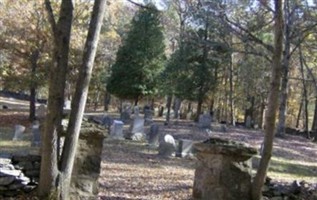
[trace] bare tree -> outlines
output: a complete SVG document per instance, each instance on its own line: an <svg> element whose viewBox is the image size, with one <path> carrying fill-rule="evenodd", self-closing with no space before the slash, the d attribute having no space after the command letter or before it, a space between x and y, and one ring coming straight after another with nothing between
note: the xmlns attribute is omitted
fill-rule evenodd
<svg viewBox="0 0 317 200"><path fill-rule="evenodd" d="M283 29L284 31L283 22L283 16L282 1L276 0L274 2L275 11L274 12L274 49L272 57L272 70L270 90L268 98L268 110L266 114L265 121L265 130L264 145L262 157L260 161L260 164L255 177L253 181L252 188L252 200L260 200L262 195L262 189L266 176L272 154L275 127L276 113L278 105L278 100L280 84L281 76L281 60L283 48Z"/></svg>

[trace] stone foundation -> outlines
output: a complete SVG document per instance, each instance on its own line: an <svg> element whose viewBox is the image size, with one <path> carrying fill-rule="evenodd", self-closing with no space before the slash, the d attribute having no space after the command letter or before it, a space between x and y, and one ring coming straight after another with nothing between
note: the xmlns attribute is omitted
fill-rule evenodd
<svg viewBox="0 0 317 200"><path fill-rule="evenodd" d="M0 199L7 197L12 197L33 191L37 186L39 178L40 162L41 157L38 155L17 155L1 154L0 157Z"/></svg>
<svg viewBox="0 0 317 200"><path fill-rule="evenodd" d="M75 160L72 176L70 199L73 200L83 199L88 200L93 199L97 199L98 191L98 179L100 172L101 155L103 146L103 141L105 137L108 133L108 130L94 124L88 123L83 122L83 123L78 143L78 147Z"/></svg>
<svg viewBox="0 0 317 200"><path fill-rule="evenodd" d="M194 147L198 161L195 173L193 192L193 199L220 200L236 200L240 199L247 200L251 199L250 195L251 193L251 157L257 153L256 149L248 147L242 144L219 139L212 138L202 143L198 143L194 144Z"/></svg>

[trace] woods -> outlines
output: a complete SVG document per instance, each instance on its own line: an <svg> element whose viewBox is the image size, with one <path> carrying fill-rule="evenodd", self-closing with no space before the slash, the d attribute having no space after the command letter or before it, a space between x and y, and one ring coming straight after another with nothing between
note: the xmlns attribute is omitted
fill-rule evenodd
<svg viewBox="0 0 317 200"><path fill-rule="evenodd" d="M47 99L47 111L42 139L39 196L57 199L68 199L71 176L81 124L87 110L101 111L105 115L116 112L122 112L128 104L131 112L132 105L149 110L158 117L164 118L165 125L171 125L171 120L191 120L197 123L203 114L210 115L213 121L232 127L240 125L248 129L261 129L264 133L262 155L252 186L252 200L261 200L262 189L270 164L275 137L284 138L287 133L294 132L312 141L317 142L317 70L315 62L316 46L317 11L315 2L288 0L260 1L256 0L240 1L206 0L115 1L107 0L83 1L79 0L43 1L15 1L1 0L0 5L0 89L4 92L14 92L28 95L29 104L29 117L30 123L38 119L36 112L39 99ZM62 120L67 115L69 120L66 131L62 129ZM65 104L71 100L70 112L66 113ZM65 141L61 149L61 137L65 137Z"/></svg>

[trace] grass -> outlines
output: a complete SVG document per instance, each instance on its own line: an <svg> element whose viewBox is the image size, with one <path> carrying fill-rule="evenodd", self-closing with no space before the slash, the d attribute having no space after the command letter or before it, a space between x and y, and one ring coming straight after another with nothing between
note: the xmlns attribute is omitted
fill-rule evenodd
<svg viewBox="0 0 317 200"><path fill-rule="evenodd" d="M32 147L31 144L32 137L32 133L28 132L25 132L20 140L14 141L12 139L14 134L14 130L11 128L4 127L6 128L0 128L0 145L1 153L16 154L38 154L39 152L39 148L37 147Z"/></svg>
<svg viewBox="0 0 317 200"><path fill-rule="evenodd" d="M304 180L307 182L312 183L316 183L317 181L317 163L307 162L300 160L289 160L282 157L275 156L273 155L270 162L270 166L267 175L277 181L284 182L291 182L295 180L300 180L298 181ZM256 169L259 164L260 158L260 156L257 156L253 158L253 164L254 168L253 171L254 175L256 173Z"/></svg>

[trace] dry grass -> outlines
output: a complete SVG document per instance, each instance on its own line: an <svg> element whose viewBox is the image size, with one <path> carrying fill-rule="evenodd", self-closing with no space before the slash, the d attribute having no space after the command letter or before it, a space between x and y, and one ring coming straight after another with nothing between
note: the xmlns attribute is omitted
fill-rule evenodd
<svg viewBox="0 0 317 200"><path fill-rule="evenodd" d="M133 199L190 199L192 194L192 189L194 177L195 163L195 159L181 158L175 158L163 159L157 155L157 151L148 149L145 143L129 141L119 141L108 139L104 141L104 150L102 158L102 168L100 178L100 200ZM268 174L274 181L283 182L291 182L295 180L302 180L313 183L317 183L317 165L316 161L317 153L317 144L310 142L303 138L291 136L286 136L286 139L275 139L274 150L270 170ZM209 137L205 130L200 129L194 126L192 122L181 122L176 125L166 126L160 125L160 132L172 134L175 138L192 139L198 141L202 141ZM260 131L244 129L230 128L227 132L223 133L219 132L213 132L211 136L245 142L257 148L259 148L263 140L263 133ZM254 166L258 166L259 156L254 159Z"/></svg>

